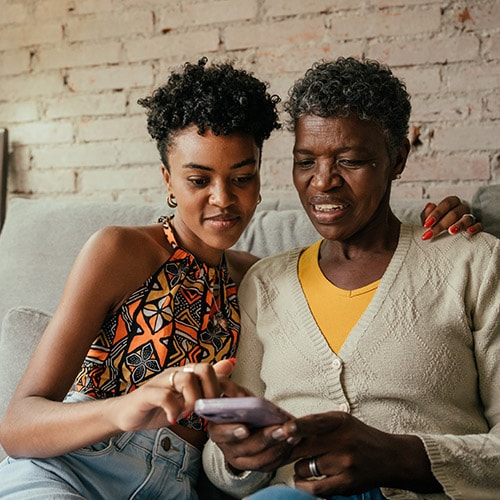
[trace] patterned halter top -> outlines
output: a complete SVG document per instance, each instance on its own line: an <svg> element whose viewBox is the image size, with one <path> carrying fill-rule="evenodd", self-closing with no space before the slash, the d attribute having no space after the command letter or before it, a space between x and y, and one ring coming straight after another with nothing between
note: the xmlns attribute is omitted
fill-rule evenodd
<svg viewBox="0 0 500 500"><path fill-rule="evenodd" d="M106 318L83 363L81 370L76 379L73 390L100 399L118 396L131 392L148 380L167 368L181 366L187 363L204 362L212 363L235 356L239 336L240 320L236 286L229 276L224 257L220 268L210 267L204 263L198 263L195 257L177 244L170 222L171 218L162 217L163 229L167 240L174 250L168 260L138 289L131 294L117 312ZM205 430L205 421L193 414L178 422L182 425L197 430Z"/></svg>

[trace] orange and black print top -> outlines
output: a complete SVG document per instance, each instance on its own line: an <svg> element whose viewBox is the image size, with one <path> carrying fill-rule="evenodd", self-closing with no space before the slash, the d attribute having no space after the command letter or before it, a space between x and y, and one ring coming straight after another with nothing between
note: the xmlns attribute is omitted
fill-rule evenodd
<svg viewBox="0 0 500 500"><path fill-rule="evenodd" d="M113 397L131 392L152 377L169 367L181 366L187 363L204 362L212 363L235 356L239 336L240 320L236 284L229 278L224 258L220 268L209 267L204 263L198 263L193 255L178 246L168 218L161 218L166 238L175 251L170 257L138 290L134 291L117 312L106 318L84 361L72 389L98 399ZM200 431L204 427L203 420L193 414L178 423Z"/></svg>

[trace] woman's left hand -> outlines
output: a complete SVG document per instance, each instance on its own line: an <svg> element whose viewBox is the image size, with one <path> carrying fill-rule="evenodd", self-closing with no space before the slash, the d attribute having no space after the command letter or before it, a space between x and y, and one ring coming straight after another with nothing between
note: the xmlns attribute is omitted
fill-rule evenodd
<svg viewBox="0 0 500 500"><path fill-rule="evenodd" d="M321 414L311 415L288 422L281 427L283 440L293 438L300 441L293 449L291 458L295 460L295 482L297 487L317 496L350 495L367 491L380 486L386 486L423 492L440 491L441 487L432 474L429 461L422 443L418 437L385 433L343 412L330 412ZM320 478L312 478L314 472Z"/></svg>
<svg viewBox="0 0 500 500"><path fill-rule="evenodd" d="M454 235L466 230L470 234L475 234L482 231L483 227L481 223L476 221L475 216L471 213L471 209L467 202L462 201L456 196L448 196L437 205L433 203L428 203L425 207L421 214L422 223L427 230L422 235L422 240L428 240L445 230Z"/></svg>

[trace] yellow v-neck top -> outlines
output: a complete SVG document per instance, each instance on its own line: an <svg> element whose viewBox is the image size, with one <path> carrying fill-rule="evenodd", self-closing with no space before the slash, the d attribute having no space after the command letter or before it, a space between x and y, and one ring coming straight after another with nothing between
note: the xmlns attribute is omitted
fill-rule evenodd
<svg viewBox="0 0 500 500"><path fill-rule="evenodd" d="M302 252L299 261L298 270L299 280L312 314L325 338L333 351L338 354L347 337L362 315L376 292L380 279L361 288L353 290L345 290L337 287L325 277L319 266L319 253L322 240L320 240Z"/></svg>

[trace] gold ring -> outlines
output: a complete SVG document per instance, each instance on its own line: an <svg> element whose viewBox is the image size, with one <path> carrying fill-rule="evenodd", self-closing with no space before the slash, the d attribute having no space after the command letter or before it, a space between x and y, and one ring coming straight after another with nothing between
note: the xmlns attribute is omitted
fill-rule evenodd
<svg viewBox="0 0 500 500"><path fill-rule="evenodd" d="M174 383L174 380L177 373L177 371L172 371L169 376L169 384L171 389L175 391L176 391Z"/></svg>

